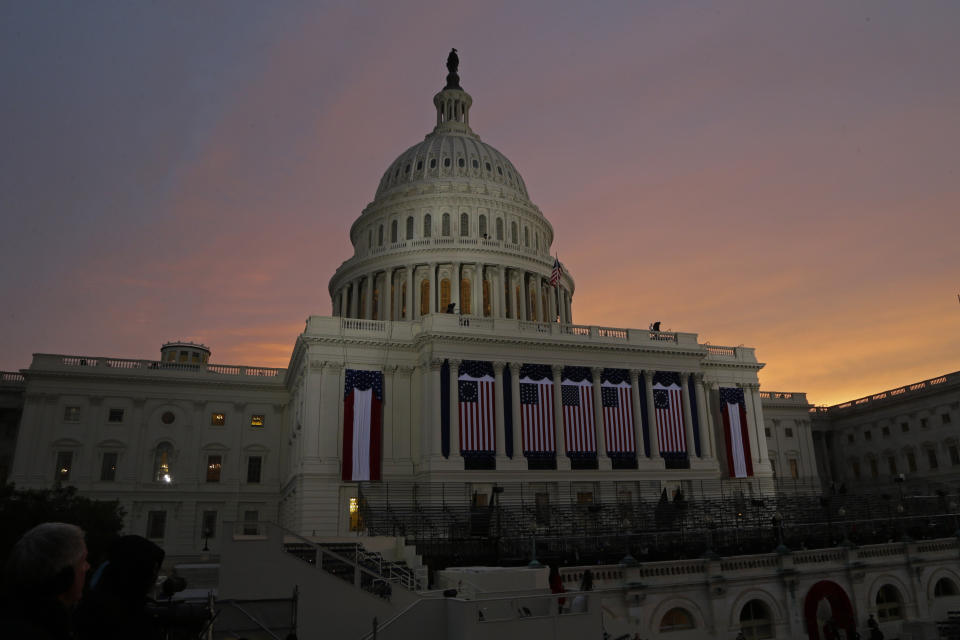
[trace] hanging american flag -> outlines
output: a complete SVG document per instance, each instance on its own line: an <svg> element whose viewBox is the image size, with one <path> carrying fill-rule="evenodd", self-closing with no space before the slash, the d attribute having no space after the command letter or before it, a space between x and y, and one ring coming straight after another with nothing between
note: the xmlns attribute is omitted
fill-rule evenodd
<svg viewBox="0 0 960 640"><path fill-rule="evenodd" d="M559 262L558 258L555 257L555 261L553 267L550 279L550 284L553 286L557 286L562 275L563 271L562 267Z"/></svg>
<svg viewBox="0 0 960 640"><path fill-rule="evenodd" d="M743 388L719 388L721 410L726 438L729 475L736 478L748 477L753 475L752 462L750 452L749 435Z"/></svg>
<svg viewBox="0 0 960 640"><path fill-rule="evenodd" d="M458 378L460 447L462 452L493 453L495 448L495 397L495 383L492 364L488 362L474 361L465 361L460 364Z"/></svg>
<svg viewBox="0 0 960 640"><path fill-rule="evenodd" d="M635 453L636 449L630 383L625 380L616 384L604 380L601 387L601 394L606 444L608 453Z"/></svg>
<svg viewBox="0 0 960 640"><path fill-rule="evenodd" d="M592 453L596 454L596 425L594 417L593 386L587 379L576 382L564 380L561 386L565 439L567 451L574 454Z"/></svg>
<svg viewBox="0 0 960 640"><path fill-rule="evenodd" d="M520 377L520 386L521 423L524 455L531 453L536 454L555 453L556 449L555 440L555 426L553 406L553 382L548 378L534 380L529 377Z"/></svg>
<svg viewBox="0 0 960 640"><path fill-rule="evenodd" d="M684 425L681 396L682 392L678 380L678 376L667 374L660 379L654 378L653 391L659 445L661 453L685 453L687 449L685 439Z"/></svg>
<svg viewBox="0 0 960 640"><path fill-rule="evenodd" d="M342 473L342 481L380 481L381 447L381 413L383 398L383 374L379 371L372 371L347 369L345 374Z"/></svg>

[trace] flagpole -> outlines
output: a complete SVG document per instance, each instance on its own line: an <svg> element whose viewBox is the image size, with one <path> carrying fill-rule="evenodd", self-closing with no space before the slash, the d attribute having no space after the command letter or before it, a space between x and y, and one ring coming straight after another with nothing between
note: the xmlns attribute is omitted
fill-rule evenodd
<svg viewBox="0 0 960 640"><path fill-rule="evenodd" d="M562 324L561 320L562 318L560 294L560 281L558 277L557 285L555 287L556 306L557 314L557 320L558 324ZM559 265L559 255L557 252L555 259Z"/></svg>

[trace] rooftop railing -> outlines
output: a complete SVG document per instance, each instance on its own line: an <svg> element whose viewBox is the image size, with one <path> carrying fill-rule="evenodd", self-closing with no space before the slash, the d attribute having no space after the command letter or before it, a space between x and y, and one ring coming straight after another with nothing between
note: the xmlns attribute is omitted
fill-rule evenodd
<svg viewBox="0 0 960 640"><path fill-rule="evenodd" d="M5 383L21 384L25 382L24 376L18 372L0 372L0 382Z"/></svg>
<svg viewBox="0 0 960 640"><path fill-rule="evenodd" d="M30 369L44 369L77 368L96 369L99 373L107 370L160 372L194 372L200 374L212 374L218 376L255 377L262 378L282 378L286 370L282 368L256 367L240 365L227 365L148 360L49 354L35 354Z"/></svg>
<svg viewBox="0 0 960 640"><path fill-rule="evenodd" d="M945 375L874 394L831 406L816 409L826 411L841 411L874 403L896 397L903 400L902 396L929 391L938 385L942 385L948 382L960 382L960 372L955 372Z"/></svg>

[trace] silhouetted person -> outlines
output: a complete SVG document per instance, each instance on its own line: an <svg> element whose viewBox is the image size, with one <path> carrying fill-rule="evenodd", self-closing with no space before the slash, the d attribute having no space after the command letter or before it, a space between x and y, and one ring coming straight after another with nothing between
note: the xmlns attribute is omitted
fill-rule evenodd
<svg viewBox="0 0 960 640"><path fill-rule="evenodd" d="M5 638L48 640L65 640L72 637L72 612L82 597L86 574L89 568L83 530L73 524L57 523L45 523L35 527L23 535L11 550L4 571L4 591L0 616L0 633Z"/></svg>
<svg viewBox="0 0 960 640"><path fill-rule="evenodd" d="M111 548L106 562L98 568L91 582L90 589L82 604L78 609L76 622L78 634L81 639L114 640L133 638L149 640L162 637L162 629L152 619L146 607L151 601L149 594L155 584L165 553L159 546L140 536L128 535L118 539Z"/></svg>

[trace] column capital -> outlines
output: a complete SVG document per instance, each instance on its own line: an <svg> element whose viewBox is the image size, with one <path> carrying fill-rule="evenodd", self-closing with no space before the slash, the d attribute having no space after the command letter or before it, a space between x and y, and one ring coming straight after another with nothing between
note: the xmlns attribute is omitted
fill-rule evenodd
<svg viewBox="0 0 960 640"><path fill-rule="evenodd" d="M643 375L645 380L648 384L652 382L654 371L650 369L644 369L642 372Z"/></svg>
<svg viewBox="0 0 960 640"><path fill-rule="evenodd" d="M631 380L633 383L637 382L641 373L641 371L637 369L629 369L629 373Z"/></svg>
<svg viewBox="0 0 960 640"><path fill-rule="evenodd" d="M594 366L589 368L591 372L594 377L598 377L601 376L604 368L598 366Z"/></svg>
<svg viewBox="0 0 960 640"><path fill-rule="evenodd" d="M429 361L428 365L431 370L438 371L442 368L445 359L435 358Z"/></svg>
<svg viewBox="0 0 960 640"><path fill-rule="evenodd" d="M397 372L403 375L412 373L416 368L415 366L404 364L397 364L396 367Z"/></svg>
<svg viewBox="0 0 960 640"><path fill-rule="evenodd" d="M324 361L321 363L324 370L333 373L340 371L344 368L344 364L340 362L336 361Z"/></svg>
<svg viewBox="0 0 960 640"><path fill-rule="evenodd" d="M448 358L448 361L451 367L457 366L457 367L461 364L462 360L458 359Z"/></svg>
<svg viewBox="0 0 960 640"><path fill-rule="evenodd" d="M514 376L518 375L521 367L521 364L516 362L512 362L508 364L511 371Z"/></svg>
<svg viewBox="0 0 960 640"><path fill-rule="evenodd" d="M383 366L384 373L388 373L393 374L397 371L398 365L396 364L387 364Z"/></svg>
<svg viewBox="0 0 960 640"><path fill-rule="evenodd" d="M492 364L494 369L496 373L502 373L503 369L508 364L504 361L493 361Z"/></svg>
<svg viewBox="0 0 960 640"><path fill-rule="evenodd" d="M560 375L561 374L563 369L563 365L555 364L551 365L550 364L551 370L552 372L555 377Z"/></svg>

